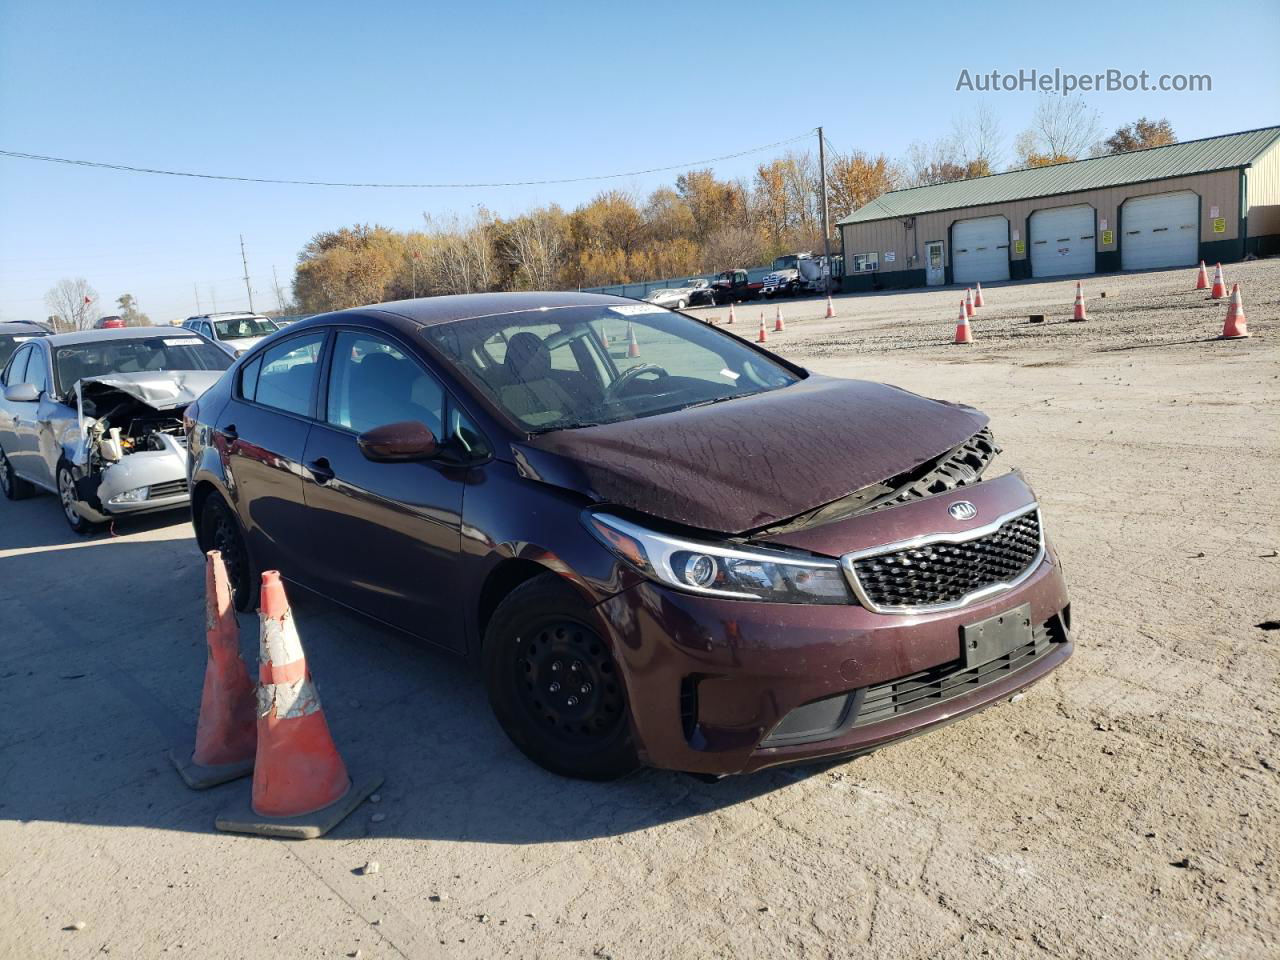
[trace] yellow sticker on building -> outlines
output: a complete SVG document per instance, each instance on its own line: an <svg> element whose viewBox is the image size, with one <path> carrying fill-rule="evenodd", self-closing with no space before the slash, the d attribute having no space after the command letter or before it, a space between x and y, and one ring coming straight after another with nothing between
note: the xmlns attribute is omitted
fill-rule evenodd
<svg viewBox="0 0 1280 960"><path fill-rule="evenodd" d="M1110 229L1102 231L1101 241L1103 245L1111 245L1114 241L1114 232Z"/></svg>
<svg viewBox="0 0 1280 960"><path fill-rule="evenodd" d="M1015 253L1020 254L1025 254L1025 242L1021 240L1017 240L1015 243Z"/></svg>
<svg viewBox="0 0 1280 960"><path fill-rule="evenodd" d="M1213 218L1213 233L1225 233L1225 218L1221 217Z"/></svg>

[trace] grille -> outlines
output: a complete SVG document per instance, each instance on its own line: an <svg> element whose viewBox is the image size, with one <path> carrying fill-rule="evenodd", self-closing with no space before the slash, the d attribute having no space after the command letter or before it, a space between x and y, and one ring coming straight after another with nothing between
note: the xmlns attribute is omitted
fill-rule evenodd
<svg viewBox="0 0 1280 960"><path fill-rule="evenodd" d="M1066 633L1061 619L1056 616L1034 628L1031 642L997 659L973 668L966 668L956 662L939 666L883 684L866 688L862 703L853 724L856 728L926 707L965 694L1002 678L1033 663L1048 653L1053 645L1066 641Z"/></svg>
<svg viewBox="0 0 1280 960"><path fill-rule="evenodd" d="M893 491L872 502L866 509L875 510L937 495L978 481L991 461L1000 451L989 428L984 429L934 462L921 476L901 475L885 482Z"/></svg>
<svg viewBox="0 0 1280 960"><path fill-rule="evenodd" d="M872 609L911 609L956 603L977 591L1014 580L1028 569L1040 554L1041 538L1038 510L1032 510L1007 521L992 533L959 543L938 541L915 547L854 559L848 564Z"/></svg>
<svg viewBox="0 0 1280 960"><path fill-rule="evenodd" d="M179 495L185 495L188 491L187 483L184 479L150 485L148 499L161 499Z"/></svg>

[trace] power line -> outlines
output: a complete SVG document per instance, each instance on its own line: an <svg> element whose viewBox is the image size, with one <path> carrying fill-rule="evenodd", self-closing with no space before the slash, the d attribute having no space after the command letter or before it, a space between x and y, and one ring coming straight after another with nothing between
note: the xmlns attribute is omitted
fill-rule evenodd
<svg viewBox="0 0 1280 960"><path fill-rule="evenodd" d="M691 168L732 159L764 151L806 139L812 135L812 130L801 135L725 155L683 163L620 173L567 178L497 182L451 183L373 183L321 181L225 175L142 167L97 161L59 157L0 149L0 156L13 158L132 173L252 183L351 188L402 189L464 189L567 184L618 179Z"/></svg>

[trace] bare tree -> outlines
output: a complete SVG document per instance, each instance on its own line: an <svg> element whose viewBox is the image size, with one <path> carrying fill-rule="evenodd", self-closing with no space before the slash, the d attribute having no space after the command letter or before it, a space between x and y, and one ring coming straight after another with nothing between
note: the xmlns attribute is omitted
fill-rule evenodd
<svg viewBox="0 0 1280 960"><path fill-rule="evenodd" d="M98 295L85 278L64 278L45 294L45 302L54 320L56 328L61 332L79 331L91 328L102 314L96 305L98 301Z"/></svg>
<svg viewBox="0 0 1280 960"><path fill-rule="evenodd" d="M703 246L703 264L705 268L717 271L734 268L750 267L763 259L763 245L762 238L756 231L744 226L726 226L717 230L710 235Z"/></svg>
<svg viewBox="0 0 1280 960"><path fill-rule="evenodd" d="M968 170L983 169L989 174L1000 166L1004 156L1004 136L1000 122L988 104L983 102L970 115L958 117L953 120L952 140L955 152Z"/></svg>
<svg viewBox="0 0 1280 960"><path fill-rule="evenodd" d="M472 222L466 224L455 216L438 222L428 215L424 216L427 232L434 235L434 241L426 252L428 282L434 292L445 294L484 292L494 289L498 276L498 266L490 234L493 220L486 209L481 208Z"/></svg>
<svg viewBox="0 0 1280 960"><path fill-rule="evenodd" d="M548 209L538 209L505 224L501 244L503 257L515 272L517 281L524 289L541 290L554 290L559 272L564 262L567 249L567 236L563 213L556 206Z"/></svg>
<svg viewBox="0 0 1280 960"><path fill-rule="evenodd" d="M1019 135L1015 143L1018 166L1040 166L1074 160L1086 155L1100 139L1102 128L1099 113L1079 97L1062 98L1045 95L1041 98L1034 113L1030 127Z"/></svg>

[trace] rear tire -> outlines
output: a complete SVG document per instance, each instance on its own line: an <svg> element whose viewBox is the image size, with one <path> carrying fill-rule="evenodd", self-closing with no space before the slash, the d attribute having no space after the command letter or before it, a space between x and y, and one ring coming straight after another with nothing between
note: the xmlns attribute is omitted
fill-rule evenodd
<svg viewBox="0 0 1280 960"><path fill-rule="evenodd" d="M216 550L221 552L232 590L234 607L242 612L250 612L256 607L259 583L257 571L254 566L237 517L218 493L210 493L203 504L201 512L200 545L203 551Z"/></svg>
<svg viewBox="0 0 1280 960"><path fill-rule="evenodd" d="M589 610L574 590L553 574L543 574L520 585L507 596L493 613L486 631L483 654L484 675L492 709L508 737L529 759L557 775L595 781L613 780L632 772L640 766L630 733L630 714L623 682L608 643L590 627Z"/></svg>
<svg viewBox="0 0 1280 960"><path fill-rule="evenodd" d="M35 491L34 485L27 481L17 476L3 450L0 448L0 489L8 500L20 500L30 497Z"/></svg>

